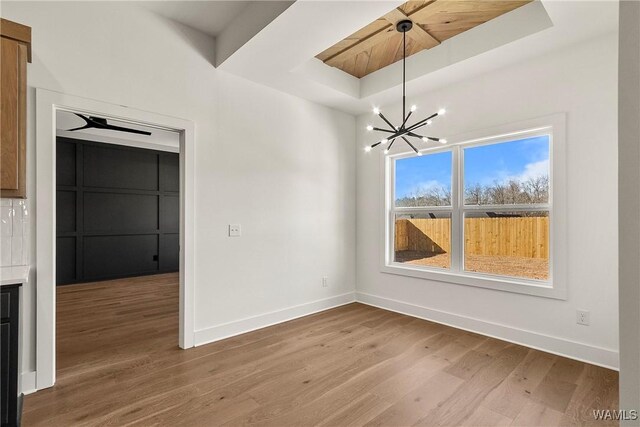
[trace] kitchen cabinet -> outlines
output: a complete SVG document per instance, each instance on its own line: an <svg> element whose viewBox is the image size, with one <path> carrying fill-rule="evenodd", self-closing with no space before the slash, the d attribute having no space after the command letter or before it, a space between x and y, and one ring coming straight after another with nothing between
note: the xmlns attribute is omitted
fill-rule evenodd
<svg viewBox="0 0 640 427"><path fill-rule="evenodd" d="M7 198L26 198L26 193L26 96L27 62L31 62L31 28L5 19L0 19L0 39L1 43L0 60L0 197Z"/></svg>

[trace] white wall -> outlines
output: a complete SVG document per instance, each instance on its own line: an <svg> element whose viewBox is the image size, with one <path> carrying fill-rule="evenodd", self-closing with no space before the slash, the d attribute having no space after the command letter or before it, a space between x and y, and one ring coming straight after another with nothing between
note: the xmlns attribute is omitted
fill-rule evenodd
<svg viewBox="0 0 640 427"><path fill-rule="evenodd" d="M613 34L452 85L408 100L408 104L416 103L423 115L447 106L447 116L434 121L433 134L444 137L563 112L567 112L568 238L568 299L564 301L386 274L379 271L382 235L380 227L382 169L378 153L364 153L362 147L373 142L375 136L363 130L368 123L376 122L370 114L358 118L357 185L357 281L358 298L399 310L403 310L455 325L609 366L617 366L618 337L617 262L617 36ZM576 309L590 310L592 324L588 327L576 325ZM399 105L384 107L385 115L399 117Z"/></svg>
<svg viewBox="0 0 640 427"><path fill-rule="evenodd" d="M323 305L307 303L329 298L324 305L351 298L355 284L355 200L354 117L216 71L212 64L214 41L206 36L121 2L2 2L1 16L33 27L33 63L28 66L29 103L28 128L28 195L33 215L49 215L36 209L35 192L34 86L195 121L196 131L196 185L195 261L197 342L217 338L230 330L229 323L251 316L304 305L286 313L299 314ZM35 280L24 289L24 313L23 372L34 370ZM227 224L242 223L243 238L227 238ZM235 330L260 324L261 320L238 323ZM321 287L321 276L330 277L328 288ZM347 293L344 298L331 298Z"/></svg>
<svg viewBox="0 0 640 427"><path fill-rule="evenodd" d="M640 161L640 85L640 3L633 1L620 1L619 70L619 190L620 265L620 410L638 410L640 406L640 266L638 262L640 258L640 169L638 165ZM640 420L625 420L620 423L624 426L640 426Z"/></svg>

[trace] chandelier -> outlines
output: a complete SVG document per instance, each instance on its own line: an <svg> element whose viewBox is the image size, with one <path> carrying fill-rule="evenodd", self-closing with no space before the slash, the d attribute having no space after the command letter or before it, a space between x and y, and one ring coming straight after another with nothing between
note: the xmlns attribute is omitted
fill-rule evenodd
<svg viewBox="0 0 640 427"><path fill-rule="evenodd" d="M394 126L382 113L378 108L373 108L373 113L377 115L388 125L389 129L380 128L369 125L365 128L369 131L383 132L387 134L379 141L364 148L368 152L380 145L388 144L384 151L386 155L393 145L396 139L400 138L409 145L418 156L423 155L408 138L417 138L425 142L433 141L445 144L447 139L438 138L430 136L424 136L415 132L424 127L432 124L432 120L438 116L444 115L446 111L442 109L424 119L409 125L408 120L417 107L412 105L407 114L406 107L406 38L406 34L413 26L413 22L409 20L404 20L397 23L396 27L397 31L403 33L403 67L402 100L403 112L402 114L403 120L400 126Z"/></svg>

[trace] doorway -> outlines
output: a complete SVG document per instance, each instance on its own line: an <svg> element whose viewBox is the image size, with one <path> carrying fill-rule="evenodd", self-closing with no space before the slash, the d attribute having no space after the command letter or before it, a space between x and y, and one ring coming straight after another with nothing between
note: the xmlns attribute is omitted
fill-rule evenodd
<svg viewBox="0 0 640 427"><path fill-rule="evenodd" d="M79 372L100 372L101 367L110 366L118 359L129 360L139 358L140 346L147 351L175 346L178 338L179 267L179 133L60 110L56 118L56 235L56 373L59 380L72 379ZM146 142L158 146L165 145L163 150L143 148Z"/></svg>
<svg viewBox="0 0 640 427"><path fill-rule="evenodd" d="M56 376L56 283L88 281L95 287L97 279L102 286L108 283L121 290L131 291L140 274L164 273L148 281L158 287L156 294L166 296L165 304L171 304L171 297L179 302L177 309L179 320L176 337L180 348L193 347L193 157L194 127L193 122L93 100L36 89L36 113L37 207L36 223L38 231L36 244L37 268L36 389L53 386ZM67 187L70 178L61 176L56 160L59 142L66 145L62 150L77 152L86 148L104 158L156 157L159 169L178 171L178 188L167 182L160 188L161 175L157 173L158 189L121 188L121 173L105 183L105 174L96 173L103 165L76 161L76 173L82 162L83 174L90 176L91 192L84 193L84 185ZM163 149L157 150L163 143L138 141L124 144L120 141L105 143L103 133L90 140L70 142L65 134L59 141L57 133L60 112L96 118L100 122L111 123L137 129L153 129L155 133L172 132L177 136L177 163ZM106 225L115 217L122 217L131 203L153 207L152 198L158 203L158 225L150 237L142 237L144 233L128 230L109 231ZM88 204L93 210L89 221L84 211L77 216L79 209L87 209L87 205L73 207L76 222L81 219L82 230L76 225L73 231L69 215L58 209L69 209L69 203L57 201L58 190L70 192L75 187L75 201L79 200L77 192L83 192L83 199L94 197ZM58 244L58 227L75 234L76 241L65 250ZM166 216L166 229L160 228L163 206L177 214ZM145 226L144 221L130 214L127 226ZM152 179L141 183L139 175L134 186L149 185ZM180 273L165 273L177 264ZM106 208L106 199L116 199L116 203ZM135 193L142 197L133 203L130 196ZM69 257L82 257L71 262ZM109 320L103 318L103 328ZM68 194L61 197L74 198Z"/></svg>
<svg viewBox="0 0 640 427"><path fill-rule="evenodd" d="M95 142L90 134L72 138L58 136L56 144L57 171L56 200L57 217L56 234L56 286L179 271L179 156L177 152L152 150L110 143ZM179 136L175 134L176 150ZM60 111L58 116L71 114Z"/></svg>

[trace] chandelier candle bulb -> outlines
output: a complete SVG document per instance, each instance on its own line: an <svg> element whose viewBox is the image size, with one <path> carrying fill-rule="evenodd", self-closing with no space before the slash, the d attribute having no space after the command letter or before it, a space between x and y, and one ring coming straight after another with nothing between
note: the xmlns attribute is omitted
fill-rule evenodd
<svg viewBox="0 0 640 427"><path fill-rule="evenodd" d="M370 152L372 149L372 147L370 146L366 146L364 149L365 152Z"/></svg>
<svg viewBox="0 0 640 427"><path fill-rule="evenodd" d="M417 105L411 105L408 112L406 107L406 34L413 26L412 20L404 20L397 23L396 28L398 32L402 33L403 39L403 61L402 65L403 69L402 78L402 113L401 124L398 126L392 124L390 120L381 113L378 107L373 107L373 113L379 116L389 128L387 129L375 127L368 125L367 130L373 130L387 133L386 137L377 143L370 146L371 149L380 144L385 144L391 141L390 145L383 151L387 155L396 138L401 138L415 152L417 156L423 155L410 141L408 138L415 138L420 139L425 142L432 141L446 143L446 140L441 140L437 138L429 136L425 136L415 133L418 129L431 124L433 118L445 114L446 110L443 108L437 112L427 117L412 124L407 123L411 116L417 109Z"/></svg>
<svg viewBox="0 0 640 427"><path fill-rule="evenodd" d="M440 140L439 142L443 144L446 144L447 142L447 140L445 139L440 139Z"/></svg>

